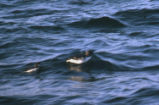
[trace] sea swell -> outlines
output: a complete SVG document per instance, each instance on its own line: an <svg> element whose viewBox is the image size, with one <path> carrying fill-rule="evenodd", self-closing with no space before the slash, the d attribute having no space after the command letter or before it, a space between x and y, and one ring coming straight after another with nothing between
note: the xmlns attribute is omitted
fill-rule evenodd
<svg viewBox="0 0 159 105"><path fill-rule="evenodd" d="M159 15L158 14L159 10L158 8L156 9L150 9L147 8L143 9L133 9L122 11L120 11L114 14L116 16L120 17L120 19L126 21L130 23L128 24L141 25L158 25L158 19Z"/></svg>
<svg viewBox="0 0 159 105"><path fill-rule="evenodd" d="M71 23L70 25L75 27L88 28L113 28L111 27L116 28L114 27L118 28L119 27L120 28L125 26L127 25L125 25L118 20L108 17L102 17L98 18L94 19L96 18L94 18L86 20L83 20Z"/></svg>

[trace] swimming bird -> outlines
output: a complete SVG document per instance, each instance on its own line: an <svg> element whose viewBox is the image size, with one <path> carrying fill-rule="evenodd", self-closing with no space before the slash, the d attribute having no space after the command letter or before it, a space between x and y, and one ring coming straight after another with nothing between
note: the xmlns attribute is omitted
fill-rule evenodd
<svg viewBox="0 0 159 105"><path fill-rule="evenodd" d="M88 61L90 57L89 57L93 52L91 50L87 50L89 51L86 51L84 55L81 57L74 57L66 60L67 63L78 64L82 64Z"/></svg>
<svg viewBox="0 0 159 105"><path fill-rule="evenodd" d="M71 58L65 61L68 63L79 64L85 63L84 62L84 58L82 57L83 58L78 58L74 57L72 58Z"/></svg>
<svg viewBox="0 0 159 105"><path fill-rule="evenodd" d="M34 68L29 69L23 72L29 73L37 71L39 68L39 63L35 63L37 64L34 64Z"/></svg>

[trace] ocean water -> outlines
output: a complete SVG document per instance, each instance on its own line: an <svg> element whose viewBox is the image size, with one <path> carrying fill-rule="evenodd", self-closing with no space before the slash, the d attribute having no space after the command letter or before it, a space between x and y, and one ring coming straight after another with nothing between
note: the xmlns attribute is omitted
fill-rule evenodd
<svg viewBox="0 0 159 105"><path fill-rule="evenodd" d="M0 3L0 105L159 105L158 97L159 87L159 22L159 0L1 0ZM80 65L74 65L66 63L66 59L80 54L88 50L93 50L93 53L88 61ZM33 67L36 62L40 62L39 70L31 73L25 73L26 70Z"/></svg>

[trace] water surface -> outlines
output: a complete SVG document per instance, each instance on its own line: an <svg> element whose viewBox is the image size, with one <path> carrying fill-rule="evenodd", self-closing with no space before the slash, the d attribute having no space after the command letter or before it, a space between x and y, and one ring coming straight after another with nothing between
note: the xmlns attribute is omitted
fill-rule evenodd
<svg viewBox="0 0 159 105"><path fill-rule="evenodd" d="M159 79L159 71L158 73L159 63L159 10L158 6L159 2L155 0L106 0L58 0L2 0L0 3L0 80L0 104L7 105L88 105L158 105ZM93 50L94 52L89 61L81 65L70 65L65 62L67 58L80 54L87 50ZM40 62L40 67L39 71L32 73L25 73L24 71L32 67L36 62Z"/></svg>

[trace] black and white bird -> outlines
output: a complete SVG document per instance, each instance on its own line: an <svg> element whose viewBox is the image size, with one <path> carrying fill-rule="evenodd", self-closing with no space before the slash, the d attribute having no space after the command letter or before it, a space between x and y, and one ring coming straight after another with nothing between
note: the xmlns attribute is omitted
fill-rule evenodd
<svg viewBox="0 0 159 105"><path fill-rule="evenodd" d="M82 64L88 61L89 60L91 55L92 55L93 51L91 50L87 50L89 51L85 51L84 55L83 55L80 57L73 57L69 59L66 60L67 63L75 64L79 64L77 65Z"/></svg>
<svg viewBox="0 0 159 105"><path fill-rule="evenodd" d="M29 73L37 71L39 68L39 63L35 63L37 64L34 64L34 67L23 72Z"/></svg>

